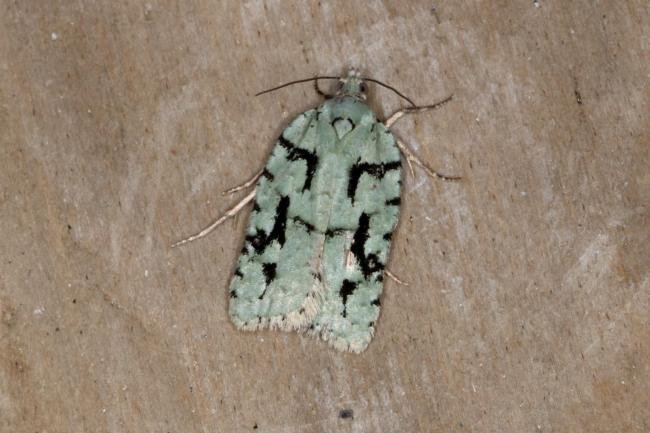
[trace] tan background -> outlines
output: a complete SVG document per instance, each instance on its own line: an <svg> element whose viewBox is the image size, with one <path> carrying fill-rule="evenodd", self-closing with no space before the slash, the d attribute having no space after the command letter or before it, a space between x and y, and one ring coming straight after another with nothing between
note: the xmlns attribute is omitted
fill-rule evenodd
<svg viewBox="0 0 650 433"><path fill-rule="evenodd" d="M5 432L620 432L650 432L650 235L648 209L650 198L650 13L646 0L611 2L545 0L510 2L477 1L297 2L267 1L65 2L4 0L0 6L0 431ZM308 83L254 99L253 93L292 79L342 72L353 65L427 104L453 92L455 99L443 109L404 119L393 129L434 167L465 177L458 184L427 180L420 171L405 182L403 213L389 267L412 284L406 288L387 282L377 334L369 349L361 355L339 353L307 337L276 332L238 333L227 318L227 286L242 240L248 210L204 240L173 251L168 245L206 225L239 197L221 198L220 191L246 179L262 165L274 140L289 119L320 101ZM384 116L402 104L393 94L373 86L372 104Z"/></svg>

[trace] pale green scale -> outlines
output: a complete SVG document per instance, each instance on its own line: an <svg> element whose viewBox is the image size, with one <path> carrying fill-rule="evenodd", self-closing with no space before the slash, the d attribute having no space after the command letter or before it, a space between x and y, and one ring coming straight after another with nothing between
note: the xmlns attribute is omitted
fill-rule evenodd
<svg viewBox="0 0 650 433"><path fill-rule="evenodd" d="M230 316L238 328L251 330L269 326L287 330L302 330L319 335L340 350L363 351L371 340L379 311L379 300L383 285L383 272L388 257L391 235L398 220L401 170L399 150L392 135L367 105L358 73L352 71L342 82L340 91L317 108L299 115L283 132L276 144L256 188L255 207L250 217L245 243L231 286Z"/></svg>

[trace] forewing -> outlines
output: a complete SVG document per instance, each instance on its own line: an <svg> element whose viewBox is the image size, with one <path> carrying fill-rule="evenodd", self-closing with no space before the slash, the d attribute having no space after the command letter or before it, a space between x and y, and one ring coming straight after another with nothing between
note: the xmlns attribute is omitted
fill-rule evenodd
<svg viewBox="0 0 650 433"><path fill-rule="evenodd" d="M319 273L320 257L323 247L324 235L313 229L310 212L313 199L310 189L318 163L315 147L318 141L316 129L317 119L316 110L310 110L297 117L282 133L275 146L256 187L255 203L249 219L244 245L230 287L230 317L239 329L254 330L268 326L285 330L298 329L310 323L322 302L322 286Z"/></svg>
<svg viewBox="0 0 650 433"><path fill-rule="evenodd" d="M354 140L355 155L349 155L349 146L341 146L347 153L341 156L340 160L355 160L348 168L347 182L334 199L332 214L326 234L322 256L323 282L326 286L324 302L309 328L310 333L317 334L338 349L359 352L363 351L371 340L380 308L380 297L383 286L383 272L388 258L392 233L398 221L400 201L401 173L400 154L394 138L388 129L375 119L371 127L358 126L342 140Z"/></svg>

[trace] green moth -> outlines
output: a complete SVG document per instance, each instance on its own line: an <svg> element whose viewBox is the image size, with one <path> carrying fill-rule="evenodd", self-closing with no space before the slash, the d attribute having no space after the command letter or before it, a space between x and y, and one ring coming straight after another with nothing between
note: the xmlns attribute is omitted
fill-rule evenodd
<svg viewBox="0 0 650 433"><path fill-rule="evenodd" d="M204 231L178 244L202 237L227 218L234 215L248 202L254 200L243 247L229 287L230 299L229 315L236 327L242 330L274 329L303 331L320 337L338 350L362 352L372 339L381 304L380 300L392 236L399 218L402 170L400 150L405 153L410 168L413 161L432 175L447 179L455 179L434 172L422 164L387 128L405 112L436 107L449 100L428 107L413 107L398 111L384 125L366 103L366 84L357 71L353 70L341 80L339 91L316 108L302 113L281 133L263 170L250 181L232 191L257 183L255 189L241 202Z"/></svg>

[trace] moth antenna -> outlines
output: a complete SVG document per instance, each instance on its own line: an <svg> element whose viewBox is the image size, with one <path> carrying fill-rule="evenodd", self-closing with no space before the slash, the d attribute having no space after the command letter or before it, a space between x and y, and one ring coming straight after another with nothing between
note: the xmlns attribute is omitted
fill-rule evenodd
<svg viewBox="0 0 650 433"><path fill-rule="evenodd" d="M407 101L414 107L417 105L409 98L400 92L395 88L380 81L372 78L367 77L363 77L360 79L367 81L375 83L388 89L392 91L402 98Z"/></svg>
<svg viewBox="0 0 650 433"><path fill-rule="evenodd" d="M253 96L258 96L292 85L316 80L319 79L341 79L337 76L315 76L315 77L291 81L275 87L262 91Z"/></svg>

